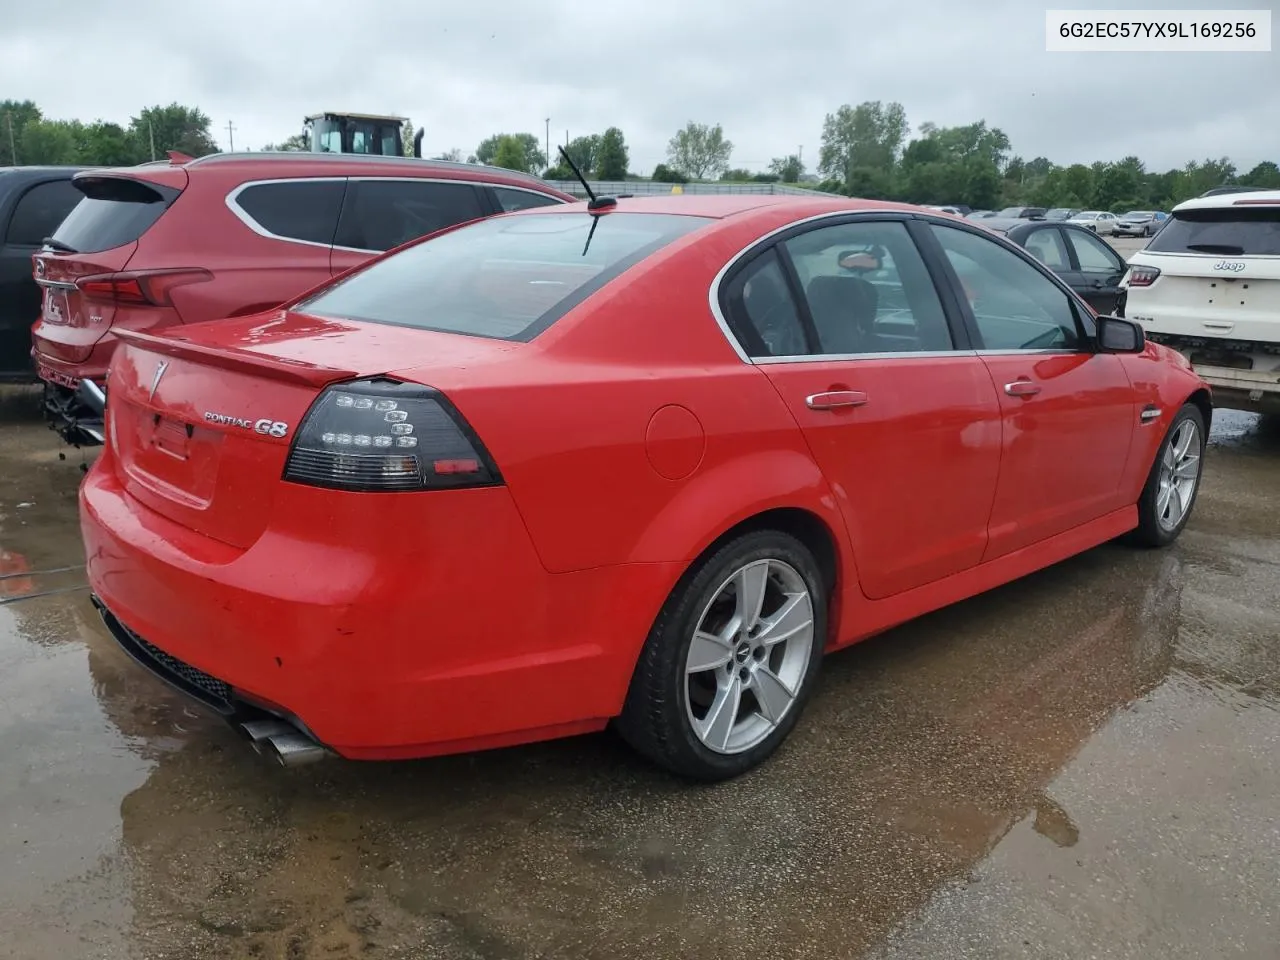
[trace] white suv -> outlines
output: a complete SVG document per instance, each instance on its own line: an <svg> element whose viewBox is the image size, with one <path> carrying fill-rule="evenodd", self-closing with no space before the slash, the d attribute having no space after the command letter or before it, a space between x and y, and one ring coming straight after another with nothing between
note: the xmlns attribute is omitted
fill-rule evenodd
<svg viewBox="0 0 1280 960"><path fill-rule="evenodd" d="M1280 189L1200 197L1177 204L1165 225L1146 248L1128 258L1129 268L1122 281L1121 314L1144 326L1148 339L1169 345L1185 355L1212 388L1215 407L1280 413Z"/></svg>

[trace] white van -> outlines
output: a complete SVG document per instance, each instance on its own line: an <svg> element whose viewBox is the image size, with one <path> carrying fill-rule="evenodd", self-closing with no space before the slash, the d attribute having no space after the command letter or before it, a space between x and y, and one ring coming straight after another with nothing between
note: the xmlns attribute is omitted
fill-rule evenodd
<svg viewBox="0 0 1280 960"><path fill-rule="evenodd" d="M1177 348L1212 387L1215 407L1280 413L1280 189L1197 197L1177 205L1163 228L1142 251L1131 255L1122 285L1121 314L1143 325L1149 339Z"/></svg>

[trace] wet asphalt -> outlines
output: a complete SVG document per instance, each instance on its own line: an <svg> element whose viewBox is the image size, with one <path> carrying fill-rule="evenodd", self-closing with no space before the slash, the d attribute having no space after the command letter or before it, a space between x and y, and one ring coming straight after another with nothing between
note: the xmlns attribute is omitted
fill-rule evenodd
<svg viewBox="0 0 1280 960"><path fill-rule="evenodd" d="M117 651L88 602L81 571L0 578L0 598L69 589L0 606L0 957L9 958L569 958L1280 958L1280 427L1247 415L1219 413L1195 517L1175 548L1152 553L1112 544L833 656L801 726L770 764L739 780L715 787L687 787L645 766L608 734L467 756L394 764L327 763L293 770L275 768ZM0 393L0 575L82 564L75 503L80 457L36 422L30 394Z"/></svg>

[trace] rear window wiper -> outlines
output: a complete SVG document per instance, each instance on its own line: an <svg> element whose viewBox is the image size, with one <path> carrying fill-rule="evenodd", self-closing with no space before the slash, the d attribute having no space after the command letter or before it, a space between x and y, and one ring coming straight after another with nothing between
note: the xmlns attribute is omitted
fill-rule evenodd
<svg viewBox="0 0 1280 960"><path fill-rule="evenodd" d="M46 237L41 241L44 245L49 247L56 251L61 252L74 254L79 252L77 249L53 237Z"/></svg>
<svg viewBox="0 0 1280 960"><path fill-rule="evenodd" d="M1187 249L1193 251L1213 254L1232 255L1243 255L1245 251L1243 247L1235 245L1215 244L1203 244L1191 243L1186 245Z"/></svg>

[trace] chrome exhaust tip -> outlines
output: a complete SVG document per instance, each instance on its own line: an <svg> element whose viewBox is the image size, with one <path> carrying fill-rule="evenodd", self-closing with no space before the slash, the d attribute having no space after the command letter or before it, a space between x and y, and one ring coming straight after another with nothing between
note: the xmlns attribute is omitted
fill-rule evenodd
<svg viewBox="0 0 1280 960"><path fill-rule="evenodd" d="M328 750L305 735L291 728L290 732L273 734L254 742L260 751L274 759L283 766L289 767L305 765L323 760L329 756Z"/></svg>
<svg viewBox="0 0 1280 960"><path fill-rule="evenodd" d="M239 724L236 728L240 734L246 738L260 753L262 748L262 741L267 737L296 732L296 728L286 722L279 720L257 720Z"/></svg>
<svg viewBox="0 0 1280 960"><path fill-rule="evenodd" d="M105 391L89 378L81 379L75 393L79 400L99 417L104 415L106 403L106 396Z"/></svg>

